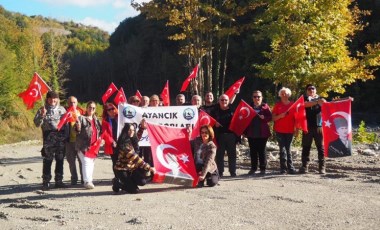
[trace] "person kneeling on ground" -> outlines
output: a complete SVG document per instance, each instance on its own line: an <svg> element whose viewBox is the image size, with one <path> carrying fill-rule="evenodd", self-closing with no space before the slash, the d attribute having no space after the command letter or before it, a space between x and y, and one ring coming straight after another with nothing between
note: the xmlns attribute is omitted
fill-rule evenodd
<svg viewBox="0 0 380 230"><path fill-rule="evenodd" d="M217 167L215 160L216 152L216 146L213 141L214 137L214 132L212 127L208 125L205 125L200 128L200 136L195 139L191 141L191 145L194 158L196 166L196 170L199 176L199 180L198 187L203 187L206 179L207 186L213 187L218 183L219 179L219 175Z"/></svg>
<svg viewBox="0 0 380 230"><path fill-rule="evenodd" d="M139 149L138 142L141 137L143 132L146 127L145 120L142 120L137 134L136 136L135 130L135 126L132 124L126 123L122 130L117 142L116 150L118 153L118 158L114 167L116 177L117 178L113 180L113 184L112 188L114 192L118 192L120 188L121 189L133 194L139 192L138 185L143 186L146 184L146 172L155 173L155 168L152 167L147 163L142 160L136 152Z"/></svg>

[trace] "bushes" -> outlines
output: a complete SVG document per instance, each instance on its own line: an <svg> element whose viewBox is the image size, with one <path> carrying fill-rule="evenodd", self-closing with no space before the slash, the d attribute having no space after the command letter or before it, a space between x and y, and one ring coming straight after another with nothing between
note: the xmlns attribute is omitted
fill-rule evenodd
<svg viewBox="0 0 380 230"><path fill-rule="evenodd" d="M359 143L370 144L374 143L378 141L378 137L376 133L372 133L367 131L365 126L365 122L363 121L361 121L357 132L353 135L353 139L354 143Z"/></svg>

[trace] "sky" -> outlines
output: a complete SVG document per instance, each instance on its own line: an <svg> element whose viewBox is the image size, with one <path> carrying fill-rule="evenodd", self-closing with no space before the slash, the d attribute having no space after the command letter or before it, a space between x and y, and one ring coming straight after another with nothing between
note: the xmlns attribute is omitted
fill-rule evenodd
<svg viewBox="0 0 380 230"><path fill-rule="evenodd" d="M133 9L130 4L132 0L0 0L0 5L7 10L13 12L18 12L28 16L39 15L56 19L60 21L72 21L86 25L96 26L110 33L111 34L122 21L128 17L132 17L138 15L138 12ZM149 0L135 0L135 2L140 2L147 1Z"/></svg>

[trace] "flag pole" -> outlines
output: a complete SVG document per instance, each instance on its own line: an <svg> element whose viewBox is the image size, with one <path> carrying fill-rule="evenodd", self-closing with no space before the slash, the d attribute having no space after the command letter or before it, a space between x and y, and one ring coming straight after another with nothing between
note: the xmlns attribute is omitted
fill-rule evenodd
<svg viewBox="0 0 380 230"><path fill-rule="evenodd" d="M43 107L45 106L45 105L42 94L39 86L38 89L42 103Z"/></svg>

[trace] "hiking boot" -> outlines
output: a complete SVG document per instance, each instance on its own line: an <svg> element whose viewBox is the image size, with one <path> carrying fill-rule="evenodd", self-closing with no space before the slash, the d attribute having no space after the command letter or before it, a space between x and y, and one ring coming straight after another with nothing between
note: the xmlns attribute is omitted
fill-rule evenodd
<svg viewBox="0 0 380 230"><path fill-rule="evenodd" d="M290 174L294 175L295 173L296 175L296 170L294 169L289 169L287 173Z"/></svg>
<svg viewBox="0 0 380 230"><path fill-rule="evenodd" d="M254 175L256 171L257 170L253 170L251 169L248 173L248 175Z"/></svg>
<svg viewBox="0 0 380 230"><path fill-rule="evenodd" d="M230 173L231 177L236 177L238 175L235 173Z"/></svg>
<svg viewBox="0 0 380 230"><path fill-rule="evenodd" d="M46 191L50 189L50 182L43 182L42 189L44 191Z"/></svg>
<svg viewBox="0 0 380 230"><path fill-rule="evenodd" d="M77 180L71 180L71 185L77 185Z"/></svg>
<svg viewBox="0 0 380 230"><path fill-rule="evenodd" d="M261 169L263 170L260 170L260 175L265 175L266 174L266 170L265 169Z"/></svg>
<svg viewBox="0 0 380 230"><path fill-rule="evenodd" d="M326 171L324 166L323 166L319 168L319 174L326 174Z"/></svg>
<svg viewBox="0 0 380 230"><path fill-rule="evenodd" d="M59 181L55 182L55 188L67 188L67 187L62 181Z"/></svg>
<svg viewBox="0 0 380 230"><path fill-rule="evenodd" d="M118 193L121 187L118 179L117 178L113 178L112 181L112 190L117 193Z"/></svg>
<svg viewBox="0 0 380 230"><path fill-rule="evenodd" d="M286 174L287 172L287 170L285 169L281 169L280 172L280 174Z"/></svg>
<svg viewBox="0 0 380 230"><path fill-rule="evenodd" d="M308 166L303 166L299 169L299 173L301 174L305 174L309 172Z"/></svg>

